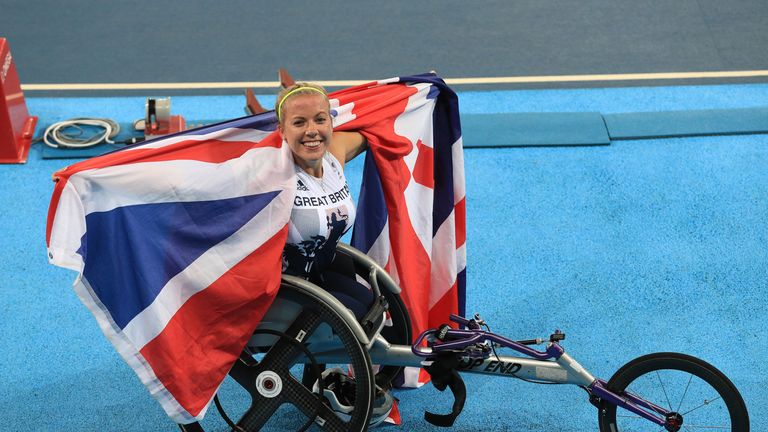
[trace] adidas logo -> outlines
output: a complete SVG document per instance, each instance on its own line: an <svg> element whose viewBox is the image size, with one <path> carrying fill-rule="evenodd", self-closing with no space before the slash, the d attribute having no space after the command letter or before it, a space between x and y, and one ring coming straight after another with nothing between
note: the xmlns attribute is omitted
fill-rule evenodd
<svg viewBox="0 0 768 432"><path fill-rule="evenodd" d="M299 179L298 181L297 179L297 190L302 191L309 191L309 190L303 182Z"/></svg>

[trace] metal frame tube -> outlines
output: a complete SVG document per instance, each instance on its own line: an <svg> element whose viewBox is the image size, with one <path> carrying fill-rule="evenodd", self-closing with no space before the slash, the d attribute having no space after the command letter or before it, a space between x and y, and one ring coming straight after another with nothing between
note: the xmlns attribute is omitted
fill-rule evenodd
<svg viewBox="0 0 768 432"><path fill-rule="evenodd" d="M486 359L462 358L458 367L458 372L467 373L502 376L510 378L519 378L557 383L570 384L585 386L592 384L596 379L569 356L564 354L557 361L549 360L538 360L529 358L509 356L492 356ZM420 367L424 365L425 359L413 353L410 346L389 344L382 338L377 338L369 352L373 364ZM342 350L331 350L323 352L313 352L318 362L325 363L342 363L346 361Z"/></svg>
<svg viewBox="0 0 768 432"><path fill-rule="evenodd" d="M479 374L563 384L571 384L585 387L594 395L621 408L636 414L656 424L663 426L668 411L631 393L620 395L608 390L606 382L596 378L564 351L556 360L541 360L511 356L493 356L484 359L478 358L462 357L457 369L461 373ZM380 336L374 340L370 352L372 364L420 367L427 365L430 361L414 353L411 346L390 344ZM344 363L348 361L343 350L335 349L322 352L314 352L316 360L321 363Z"/></svg>
<svg viewBox="0 0 768 432"><path fill-rule="evenodd" d="M663 408L634 394L627 392L622 396L615 393L607 389L607 383L602 380L597 380L589 388L592 394L617 406L635 414L661 426L666 425L666 417L670 412Z"/></svg>

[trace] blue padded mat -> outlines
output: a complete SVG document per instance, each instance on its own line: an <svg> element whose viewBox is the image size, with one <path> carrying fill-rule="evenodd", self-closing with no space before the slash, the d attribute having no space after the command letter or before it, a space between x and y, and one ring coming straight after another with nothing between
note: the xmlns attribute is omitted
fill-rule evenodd
<svg viewBox="0 0 768 432"><path fill-rule="evenodd" d="M730 135L760 133L768 133L768 108L745 108L743 109L723 109L653 112L608 114L603 116L611 139L628 139L678 137L712 135Z"/></svg>
<svg viewBox="0 0 768 432"><path fill-rule="evenodd" d="M584 113L515 113L493 114L466 114L461 116L463 141L465 147L507 147L530 146L571 146L594 145L610 145L610 140L601 114L596 112L586 112Z"/></svg>

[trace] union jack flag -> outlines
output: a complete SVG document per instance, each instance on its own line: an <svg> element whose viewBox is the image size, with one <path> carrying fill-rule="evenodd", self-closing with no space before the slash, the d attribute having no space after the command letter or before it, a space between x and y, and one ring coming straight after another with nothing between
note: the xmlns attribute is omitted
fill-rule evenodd
<svg viewBox="0 0 768 432"><path fill-rule="evenodd" d="M281 260L296 184L291 152L278 135L274 111L179 133L73 165L55 173L56 184L49 209L46 238L50 263L78 271L74 286L78 296L94 315L103 332L174 421L185 424L202 419L220 385L276 294L280 281ZM401 285L416 333L446 321L450 313L463 313L465 286L465 213L463 162L457 97L438 76L428 74L368 83L329 94L336 130L360 130L369 143L352 243L383 265Z"/></svg>

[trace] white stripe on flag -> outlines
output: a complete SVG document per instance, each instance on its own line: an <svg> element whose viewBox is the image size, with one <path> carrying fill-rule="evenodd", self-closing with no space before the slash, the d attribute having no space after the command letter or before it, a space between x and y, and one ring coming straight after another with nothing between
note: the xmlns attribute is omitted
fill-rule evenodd
<svg viewBox="0 0 768 432"><path fill-rule="evenodd" d="M407 208L411 224L422 245L427 256L431 256L432 252L433 202L434 190L424 186L412 180L410 181L404 193Z"/></svg>
<svg viewBox="0 0 768 432"><path fill-rule="evenodd" d="M226 128L205 134L183 134L153 141L136 146L127 147L124 151L128 151L158 148L164 147L185 141L201 141L214 140L227 142L246 141L257 143L274 131L268 131L255 129Z"/></svg>
<svg viewBox="0 0 768 432"><path fill-rule="evenodd" d="M341 106L338 99L330 99L329 102L331 110L336 112L336 115L332 118L334 128L353 120L358 116L352 112L355 106L354 102L347 103Z"/></svg>
<svg viewBox="0 0 768 432"><path fill-rule="evenodd" d="M400 79L399 77L394 77L386 79L376 81L376 84L381 86L382 85L386 85L392 83L397 83L401 80Z"/></svg>
<svg viewBox="0 0 768 432"><path fill-rule="evenodd" d="M438 229L432 241L431 270L431 288L429 292L429 307L430 309L446 295L450 291L456 280L457 274L455 215L453 210L449 216Z"/></svg>
<svg viewBox="0 0 768 432"><path fill-rule="evenodd" d="M417 143L421 141L426 147L433 147L433 131L432 116L434 108L434 100L425 99L431 86L427 84L421 83L413 86L419 91L410 97L404 112L396 118L394 127L397 134L408 138L412 145L411 153L407 154L403 159L411 174L409 181L404 193L406 205L410 221L427 255L431 256L432 246L433 206L434 190L416 182L412 175L420 153Z"/></svg>
<svg viewBox="0 0 768 432"><path fill-rule="evenodd" d="M424 385L426 383L419 380L420 376L421 368L408 366L404 368L403 373L404 380L403 387L412 388L418 388Z"/></svg>
<svg viewBox="0 0 768 432"><path fill-rule="evenodd" d="M466 243L465 243L456 249L456 258L457 272L461 273L461 271L465 270L466 266Z"/></svg>
<svg viewBox="0 0 768 432"><path fill-rule="evenodd" d="M82 236L85 232L85 214L78 191L72 183L67 182L62 190L60 198L55 211L55 218L52 223L50 240L48 250L48 257L51 264L63 267L79 272L84 268L84 263L81 255L74 252L80 248Z"/></svg>
<svg viewBox="0 0 768 432"><path fill-rule="evenodd" d="M271 181L271 177L282 178L281 173L292 169L292 159L286 152L287 145L280 148L269 147L252 149L237 158L220 163L213 163L190 160L179 160L156 162L147 162L114 166L83 171L72 175L68 181L72 184L82 197L84 213L102 212L125 206L151 203L217 200L268 192L275 190L275 184ZM118 194L113 191L123 191Z"/></svg>
<svg viewBox="0 0 768 432"><path fill-rule="evenodd" d="M384 226L376 239L366 254L377 263L381 266L385 267L390 258L389 228L388 218Z"/></svg>
<svg viewBox="0 0 768 432"><path fill-rule="evenodd" d="M464 169L463 146L463 139L460 137L452 146L452 160L454 195L454 204L459 203L465 196L465 176Z"/></svg>
<svg viewBox="0 0 768 432"><path fill-rule="evenodd" d="M427 99L431 85L424 83L414 84L408 86L417 90L417 92L409 97L408 101L403 113L396 118L394 124L394 129L397 134L408 138L414 148L419 140L429 147L433 147L433 119L432 115L435 104L435 99ZM409 168L414 168L411 164Z"/></svg>

